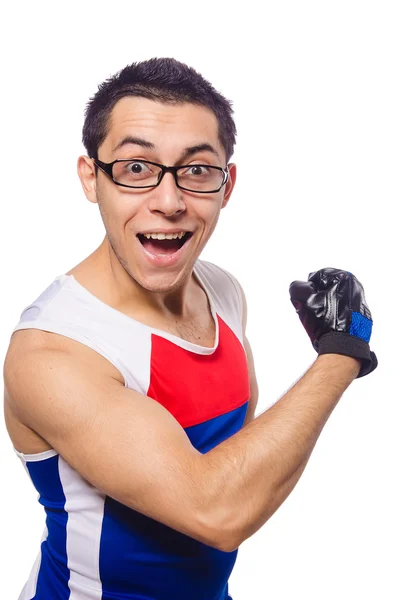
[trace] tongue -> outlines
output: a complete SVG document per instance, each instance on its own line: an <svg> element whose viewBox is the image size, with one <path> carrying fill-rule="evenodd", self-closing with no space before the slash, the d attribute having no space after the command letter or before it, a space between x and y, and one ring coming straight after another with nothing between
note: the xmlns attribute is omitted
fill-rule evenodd
<svg viewBox="0 0 397 600"><path fill-rule="evenodd" d="M152 254L157 255L169 255L175 253L180 248L181 244L179 239L174 239L170 240L168 239L162 240L150 239L144 238L143 244L146 250Z"/></svg>

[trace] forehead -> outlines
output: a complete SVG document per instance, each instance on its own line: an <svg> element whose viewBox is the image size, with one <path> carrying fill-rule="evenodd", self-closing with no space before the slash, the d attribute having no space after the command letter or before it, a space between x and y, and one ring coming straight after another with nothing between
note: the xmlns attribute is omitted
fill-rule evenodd
<svg viewBox="0 0 397 600"><path fill-rule="evenodd" d="M111 151L125 136L129 135L142 138L153 143L160 149L166 150L171 147L179 150L192 145L206 142L214 146L220 154L224 154L224 150L218 138L218 122L214 113L206 107L189 103L167 104L139 97L124 97L116 103L112 110L109 118L106 137L102 145L106 151Z"/></svg>

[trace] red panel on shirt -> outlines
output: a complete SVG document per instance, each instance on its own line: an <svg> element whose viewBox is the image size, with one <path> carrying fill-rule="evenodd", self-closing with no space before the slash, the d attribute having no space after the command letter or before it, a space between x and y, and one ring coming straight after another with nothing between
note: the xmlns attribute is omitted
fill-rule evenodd
<svg viewBox="0 0 397 600"><path fill-rule="evenodd" d="M217 315L219 327L219 343L215 352L209 355L196 354L187 350L160 336L152 334L151 371L150 384L147 395L162 404L178 421L183 428L199 424L240 407L250 399L249 376L245 350L237 337L225 322Z"/></svg>

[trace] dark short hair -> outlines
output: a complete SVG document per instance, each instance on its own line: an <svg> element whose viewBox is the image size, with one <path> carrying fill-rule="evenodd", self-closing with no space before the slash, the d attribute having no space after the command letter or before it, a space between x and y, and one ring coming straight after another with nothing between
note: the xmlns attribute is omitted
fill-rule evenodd
<svg viewBox="0 0 397 600"><path fill-rule="evenodd" d="M82 140L87 152L90 157L97 158L98 149L108 133L108 125L111 112L117 101L126 96L137 96L164 103L175 104L186 102L206 107L212 110L218 120L218 137L225 150L227 164L233 154L234 147L236 140L236 127L232 116L233 112L232 103L221 94L197 71L183 63L171 58L153 58L145 61L133 63L127 66L99 85L98 90L86 105Z"/></svg>

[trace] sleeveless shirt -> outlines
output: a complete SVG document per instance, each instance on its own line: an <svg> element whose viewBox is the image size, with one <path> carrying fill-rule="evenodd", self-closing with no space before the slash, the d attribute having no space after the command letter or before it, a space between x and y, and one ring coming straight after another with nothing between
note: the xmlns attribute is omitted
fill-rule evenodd
<svg viewBox="0 0 397 600"><path fill-rule="evenodd" d="M24 454L14 449L38 493L38 501L44 508L46 520L38 554L28 579L18 600L228 600L228 581L239 551L224 552L193 539L116 501L91 485L53 449L35 454ZM240 290L232 274L209 262L197 260L193 271L207 296L216 327L215 344L213 348L199 346L170 333L152 328L111 307L92 294L71 275L60 274L36 300L24 309L14 330L33 328L60 334L85 344L109 360L122 374L125 386L152 398L164 406L181 425L195 448L202 453L206 453L242 428L250 396L248 366L243 343L242 315L243 307Z"/></svg>

